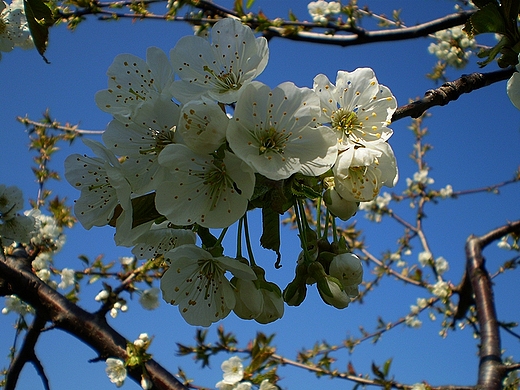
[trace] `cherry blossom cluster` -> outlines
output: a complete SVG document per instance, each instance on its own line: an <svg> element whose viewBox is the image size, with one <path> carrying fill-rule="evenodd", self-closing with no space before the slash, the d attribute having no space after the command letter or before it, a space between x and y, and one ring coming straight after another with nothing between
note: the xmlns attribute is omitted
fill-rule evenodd
<svg viewBox="0 0 520 390"><path fill-rule="evenodd" d="M10 52L16 47L20 47L24 49L29 49L34 47L33 41L29 29L24 11L24 5L22 0L13 0L10 5L4 2L0 2L0 52Z"/></svg>
<svg viewBox="0 0 520 390"><path fill-rule="evenodd" d="M434 54L438 59L447 63L448 65L459 69L464 67L467 63L472 53L470 49L476 48L476 41L468 36L462 29L463 28L459 26L436 32L434 35L436 42L429 45L428 49L429 53Z"/></svg>
<svg viewBox="0 0 520 390"><path fill-rule="evenodd" d="M96 94L96 105L113 116L103 135L103 142L84 140L95 156L75 154L67 157L65 178L82 193L75 205L75 214L85 229L110 224L116 227L116 245L129 246L137 259L164 258L168 268L161 279L162 298L177 307L189 324L207 326L234 311L239 317L267 323L283 316L284 301L301 302L303 280L316 282L325 302L338 307L345 307L355 295L362 271L359 259L350 265L355 275L345 282L345 274L330 275L332 256L345 257L348 248L317 250L310 237L314 232L300 216L299 231L303 253L296 290L300 293L283 294L279 287L265 279L265 271L255 263L249 241L246 213L256 207L278 215L292 207L302 215L304 204L324 204L327 220L336 217L346 221L357 211L359 203L376 199L382 186L394 187L398 177L396 159L388 141L393 131L388 127L397 104L389 89L379 84L372 70L367 68L339 72L333 84L323 73L315 77L313 88L303 88L286 81L273 89L255 79L267 66L269 53L266 38L255 36L249 27L231 18L217 21L207 36L185 36L170 50L170 58L158 48L149 48L145 60L129 54L118 55L108 70L108 88ZM222 240L229 226L238 222L237 254L234 258L224 255ZM247 259L241 252L242 232L247 243ZM223 229L217 239L209 229Z"/></svg>
<svg viewBox="0 0 520 390"><path fill-rule="evenodd" d="M308 4L308 11L314 22L319 23L327 23L331 18L340 13L341 9L341 4L338 2L329 2L322 0L313 1Z"/></svg>

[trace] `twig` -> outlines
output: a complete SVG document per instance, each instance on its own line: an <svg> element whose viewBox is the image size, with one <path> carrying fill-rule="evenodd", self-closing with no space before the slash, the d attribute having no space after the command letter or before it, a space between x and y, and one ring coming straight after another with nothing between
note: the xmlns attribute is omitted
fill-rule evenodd
<svg viewBox="0 0 520 390"><path fill-rule="evenodd" d="M28 125L48 128L49 129L53 129L60 130L68 132L73 132L79 134L89 134L100 135L104 133L104 130L86 130L78 129L76 125L71 126L67 125L62 126L54 122L52 123L44 123L36 121L31 120L25 117L18 116L16 119L23 124Z"/></svg>

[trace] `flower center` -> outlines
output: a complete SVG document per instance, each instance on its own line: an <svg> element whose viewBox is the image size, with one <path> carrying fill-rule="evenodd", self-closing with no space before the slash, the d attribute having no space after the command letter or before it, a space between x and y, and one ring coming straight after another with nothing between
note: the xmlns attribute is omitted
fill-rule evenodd
<svg viewBox="0 0 520 390"><path fill-rule="evenodd" d="M273 127L270 127L269 129L260 133L258 137L259 147L259 155L268 154L266 153L272 152L278 154L283 154L289 137L291 133L286 134L285 131L279 132Z"/></svg>
<svg viewBox="0 0 520 390"><path fill-rule="evenodd" d="M226 166L222 160L213 160L213 169L210 169L209 172L201 172L196 175L203 179L203 184L209 187L209 197L211 200L211 210L215 209L216 205L219 200L222 193L228 188L233 188L239 193L241 192L237 187L236 183L230 178L226 171Z"/></svg>
<svg viewBox="0 0 520 390"><path fill-rule="evenodd" d="M345 108L340 108L333 112L331 116L331 124L334 130L344 133L347 137L351 135L354 131L362 128L362 125L358 118L356 113Z"/></svg>
<svg viewBox="0 0 520 390"><path fill-rule="evenodd" d="M231 71L226 73L222 72L218 74L213 70L207 66L205 66L202 68L216 79L215 84L221 94L230 90L239 90L242 86L240 79L240 74L236 74Z"/></svg>
<svg viewBox="0 0 520 390"><path fill-rule="evenodd" d="M153 154L158 155L167 145L176 143L174 139L175 134L176 126L172 126L169 130L156 130L148 127L148 135L155 141L155 145L151 145L150 149L142 149L138 152L144 155L149 154Z"/></svg>
<svg viewBox="0 0 520 390"><path fill-rule="evenodd" d="M212 259L202 259L198 261L199 269L198 276L204 284L204 298L207 299L211 296L211 294L216 292L220 286L217 282L223 275L225 271L222 268L218 262ZM203 278L205 278L205 284L203 279Z"/></svg>

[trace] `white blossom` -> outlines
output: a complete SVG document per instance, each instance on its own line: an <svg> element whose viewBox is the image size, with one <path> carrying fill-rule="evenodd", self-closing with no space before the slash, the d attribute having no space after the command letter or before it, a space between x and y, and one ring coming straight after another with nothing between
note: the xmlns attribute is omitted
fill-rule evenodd
<svg viewBox="0 0 520 390"><path fill-rule="evenodd" d="M353 299L357 294L357 286L362 282L363 274L363 269L361 261L358 256L351 253L343 253L335 256L330 264L329 271L330 275L338 279L349 296Z"/></svg>
<svg viewBox="0 0 520 390"><path fill-rule="evenodd" d="M253 167L255 171L272 180L284 179L298 172L308 176L318 176L331 168L337 156L336 138L333 132L325 126L316 126L316 120L319 115L319 99L311 89L297 87L291 82L282 83L273 90L263 84L255 82L247 86L236 105L234 116L229 125L226 136L231 148L236 155Z"/></svg>
<svg viewBox="0 0 520 390"><path fill-rule="evenodd" d="M178 305L180 313L190 325L207 326L227 316L234 307L236 300L233 287L225 275L226 271L230 271L234 275L243 279L255 280L256 276L251 268L235 259L223 256L215 257L208 252L194 245L183 245L165 254L165 258L170 261L170 266L161 279L161 288L164 300L173 305Z"/></svg>
<svg viewBox="0 0 520 390"><path fill-rule="evenodd" d="M427 251L423 251L418 254L418 260L422 267L424 267L432 262L433 258L431 252Z"/></svg>
<svg viewBox="0 0 520 390"><path fill-rule="evenodd" d="M142 383L140 383L143 390L148 390L152 389L153 385L152 381L146 376L144 375L142 375L141 382Z"/></svg>
<svg viewBox="0 0 520 390"><path fill-rule="evenodd" d="M178 74L181 80L176 82L174 93L176 98L183 103L205 96L223 103L231 103L237 101L242 89L246 86L264 70L268 60L269 53L266 39L262 37L256 38L250 28L244 25L238 20L226 18L215 23L210 32L209 39L198 36L186 36L180 39L170 52L170 56L174 71Z"/></svg>
<svg viewBox="0 0 520 390"><path fill-rule="evenodd" d="M259 390L277 390L277 387L274 385L270 383L268 379L264 379L261 383L259 387Z"/></svg>
<svg viewBox="0 0 520 390"><path fill-rule="evenodd" d="M117 387L121 387L126 379L127 373L124 363L121 359L111 358L106 358L106 373L110 381L116 385Z"/></svg>
<svg viewBox="0 0 520 390"><path fill-rule="evenodd" d="M472 53L470 49L476 48L476 41L473 39L468 37L461 27L457 26L449 29L436 32L434 35L436 42L429 45L428 49L429 53L433 54L440 60L445 62L449 65L459 69L464 67L467 63Z"/></svg>
<svg viewBox="0 0 520 390"><path fill-rule="evenodd" d="M323 199L327 207L331 214L345 221L355 215L358 209L359 203L343 199L333 186L327 189L323 195Z"/></svg>
<svg viewBox="0 0 520 390"><path fill-rule="evenodd" d="M69 287L74 285L75 281L75 271L72 269L68 268L64 268L61 272L61 281L58 285L58 288L65 289Z"/></svg>
<svg viewBox="0 0 520 390"><path fill-rule="evenodd" d="M449 265L445 258L441 256L436 259L435 260L434 265L437 273L440 275L444 274L449 268Z"/></svg>
<svg viewBox="0 0 520 390"><path fill-rule="evenodd" d="M379 84L372 69L368 68L359 68L351 72L341 71L337 73L336 83L334 86L325 75L320 74L315 77L313 88L320 98L322 114L320 121L329 124L336 133L340 150L349 146L350 142L360 142L380 140L387 141L392 134L392 130L387 127L391 122L391 118L397 107L397 102L395 98L387 87Z"/></svg>
<svg viewBox="0 0 520 390"><path fill-rule="evenodd" d="M439 191L439 195L443 198L448 198L452 196L453 194L453 189L451 185L449 183L445 188L441 188Z"/></svg>
<svg viewBox="0 0 520 390"><path fill-rule="evenodd" d="M94 299L99 302L104 301L108 298L110 294L109 293L107 290L103 290L99 292Z"/></svg>
<svg viewBox="0 0 520 390"><path fill-rule="evenodd" d="M323 0L314 1L309 3L307 7L308 7L308 11L314 22L319 23L326 23L331 15L337 14L340 12L341 6L339 2L328 2Z"/></svg>
<svg viewBox="0 0 520 390"><path fill-rule="evenodd" d="M169 180L162 182L158 185L155 200L157 210L175 225L190 225L196 223L208 228L221 228L228 227L244 215L254 189L255 177L252 169L232 153L225 150L223 160L209 155L198 155L184 145L174 144L166 147L159 157L160 164L168 168L171 174Z"/></svg>
<svg viewBox="0 0 520 390"><path fill-rule="evenodd" d="M9 5L1 0L0 5L0 52L10 52L16 47L20 47L24 49L28 49L34 46L25 14L23 2L18 1L14 1Z"/></svg>
<svg viewBox="0 0 520 390"><path fill-rule="evenodd" d="M448 283L444 281L440 280L432 286L432 294L433 294L438 297L443 299L448 297L450 293L450 289Z"/></svg>
<svg viewBox="0 0 520 390"><path fill-rule="evenodd" d="M243 365L241 360L239 356L234 356L229 359L224 361L221 365L221 369L223 370L223 382L231 385L235 384L243 379L244 374L244 370Z"/></svg>
<svg viewBox="0 0 520 390"><path fill-rule="evenodd" d="M5 296L5 306L2 310L2 314L7 314L11 312L21 315L31 314L34 313L34 309L30 306L21 300L15 295Z"/></svg>

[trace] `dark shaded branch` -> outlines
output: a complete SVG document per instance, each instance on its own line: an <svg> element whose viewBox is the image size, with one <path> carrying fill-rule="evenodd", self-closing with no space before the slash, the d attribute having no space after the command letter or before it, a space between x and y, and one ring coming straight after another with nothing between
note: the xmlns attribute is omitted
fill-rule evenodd
<svg viewBox="0 0 520 390"><path fill-rule="evenodd" d="M466 245L466 272L469 276L474 294L481 339L478 385L479 389L497 390L502 388L502 381L507 372L506 366L502 363L501 356L501 346L499 328L490 276L485 267L485 262L482 252L483 248L493 241L498 239L512 232L520 232L520 221L516 221L494 230L481 237L471 236L468 239Z"/></svg>
<svg viewBox="0 0 520 390"><path fill-rule="evenodd" d="M125 348L127 341L123 336L110 327L103 316L97 316L82 309L48 286L37 277L26 263L27 253L21 248L16 250L12 257L0 254L0 278L7 282L9 293L16 295L22 300L30 305L39 313L46 316L44 320L52 322L56 328L66 331L94 349L102 361L111 356L124 360L127 356ZM145 363L150 378L154 385L153 389L162 390L187 390L187 388L165 369L152 359ZM136 383L140 383L142 371L139 367L128 367L128 374Z"/></svg>
<svg viewBox="0 0 520 390"><path fill-rule="evenodd" d="M508 80L516 70L513 67L508 69L500 70L487 73L476 72L468 75L464 75L458 79L444 84L438 88L433 90L429 90L425 93L425 97L421 99L397 108L392 118L392 122L408 117L417 118L427 110L432 107L437 106L442 106L446 105L450 102L456 100L464 93L469 93L473 91L500 81Z"/></svg>
<svg viewBox="0 0 520 390"><path fill-rule="evenodd" d="M374 31L368 31L357 28L353 30L351 26L343 25L343 26L330 23L325 27L330 33L321 33L306 31L300 31L295 34L288 34L283 27L270 27L264 34L266 38L279 37L290 40L320 44L335 45L343 47L380 42L389 42L403 40L413 39L427 36L438 31L464 24L475 11L465 11L459 13L453 14L411 27L407 27L396 29L389 29ZM323 27L325 26L313 23L301 22L290 23L309 28ZM350 33L348 35L336 34L343 31ZM249 23L252 27L256 27L254 21Z"/></svg>
<svg viewBox="0 0 520 390"><path fill-rule="evenodd" d="M12 362L6 376L5 390L15 390L20 373L27 362L32 362L41 378L45 389L49 390L49 383L42 366L35 353L35 346L43 328L45 327L46 321L43 316L42 316L37 313L32 324L27 330L22 347Z"/></svg>

